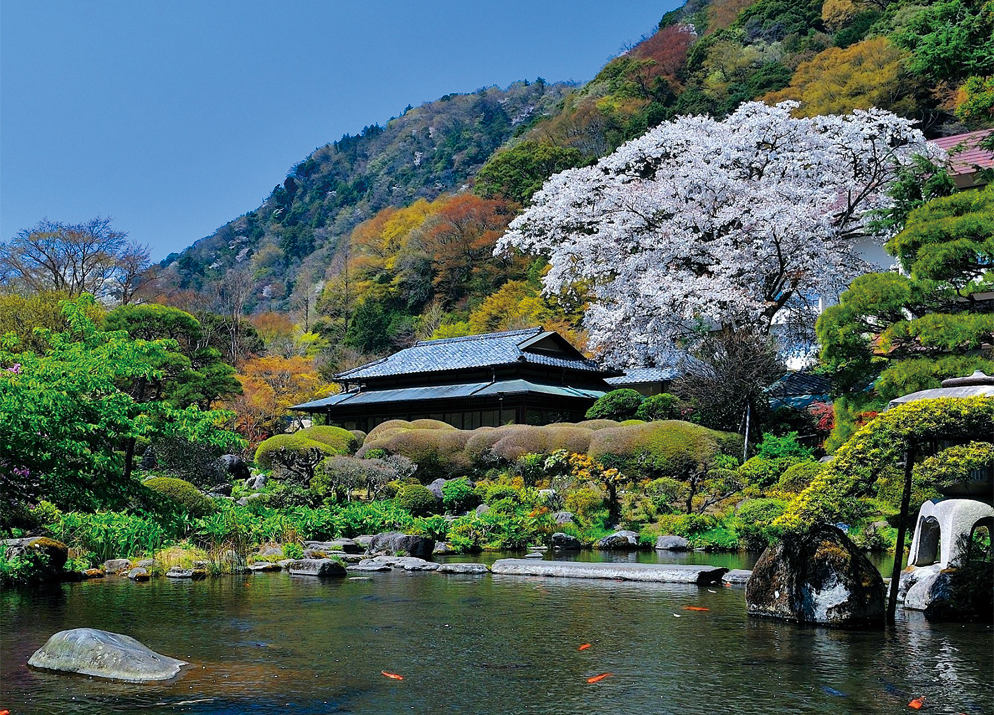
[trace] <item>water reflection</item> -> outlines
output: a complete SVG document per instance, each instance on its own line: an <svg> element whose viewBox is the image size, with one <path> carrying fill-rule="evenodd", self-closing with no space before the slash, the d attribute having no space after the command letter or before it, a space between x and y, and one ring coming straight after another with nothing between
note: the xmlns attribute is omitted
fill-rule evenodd
<svg viewBox="0 0 994 715"><path fill-rule="evenodd" d="M713 713L825 712L890 713L905 711L909 698L925 695L931 712L994 712L992 633L988 627L928 624L917 614L904 614L896 628L885 632L832 631L746 617L742 588L710 589L688 585L392 573L372 574L371 581L330 581L266 574L177 583L159 579L142 585L114 579L2 594L0 704L16 713L95 713L140 711L151 713L325 713L329 712L408 713ZM138 686L36 672L23 667L31 653L56 631L84 625L130 634L154 649L194 663L174 682ZM607 671L614 675L592 685L586 679ZM380 671L403 674L403 682L385 678ZM706 612L684 611L684 605L709 608ZM632 554L623 558L640 560L655 554Z"/></svg>

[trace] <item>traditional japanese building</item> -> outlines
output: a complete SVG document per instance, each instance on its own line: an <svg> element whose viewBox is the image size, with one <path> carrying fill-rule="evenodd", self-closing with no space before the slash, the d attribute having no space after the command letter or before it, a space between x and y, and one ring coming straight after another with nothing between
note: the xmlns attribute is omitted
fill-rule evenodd
<svg viewBox="0 0 994 715"><path fill-rule="evenodd" d="M585 357L558 333L537 328L419 342L390 356L334 376L343 392L318 400L292 407L296 411L325 415L330 424L366 431L391 418L409 420L428 418L443 421L463 430L511 423L539 425L551 423L581 421L592 402L613 388L605 380L622 374L618 371L605 369Z"/></svg>

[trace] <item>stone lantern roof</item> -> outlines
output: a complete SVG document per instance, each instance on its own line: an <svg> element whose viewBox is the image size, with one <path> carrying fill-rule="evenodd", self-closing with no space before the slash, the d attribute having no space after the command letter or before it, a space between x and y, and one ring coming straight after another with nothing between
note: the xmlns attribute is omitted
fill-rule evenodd
<svg viewBox="0 0 994 715"><path fill-rule="evenodd" d="M888 409L904 404L921 400L947 398L994 397L994 378L978 370L968 377L950 378L943 381L940 388L936 388L918 391L892 400L888 403Z"/></svg>

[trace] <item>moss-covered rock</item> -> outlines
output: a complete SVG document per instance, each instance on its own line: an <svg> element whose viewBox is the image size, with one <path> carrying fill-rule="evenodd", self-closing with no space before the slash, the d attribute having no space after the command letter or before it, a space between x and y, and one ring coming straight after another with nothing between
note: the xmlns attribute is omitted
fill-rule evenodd
<svg viewBox="0 0 994 715"><path fill-rule="evenodd" d="M746 587L747 610L750 615L769 617L799 622L842 627L883 627L885 612L885 587L879 572L853 542L837 527L821 524L802 534L792 534L767 549L756 564Z"/></svg>

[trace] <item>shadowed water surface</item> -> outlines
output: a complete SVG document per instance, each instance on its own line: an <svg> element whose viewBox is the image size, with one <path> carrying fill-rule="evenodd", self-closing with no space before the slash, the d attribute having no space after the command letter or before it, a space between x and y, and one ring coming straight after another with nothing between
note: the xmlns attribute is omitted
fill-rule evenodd
<svg viewBox="0 0 994 715"><path fill-rule="evenodd" d="M386 572L369 574L371 581L320 580L277 573L184 582L157 579L142 585L115 578L2 594L0 707L20 713L623 713L906 713L909 699L924 695L928 713L994 713L994 636L989 626L931 625L917 614L903 614L895 628L884 632L853 632L804 627L746 617L743 589L660 584ZM24 665L32 652L59 629L93 627L131 635L158 652L192 662L177 679L161 684L133 685L34 671ZM384 678L380 671L402 674L404 681ZM613 675L591 685L586 679L603 673ZM708 611L683 611L684 606L705 607Z"/></svg>

